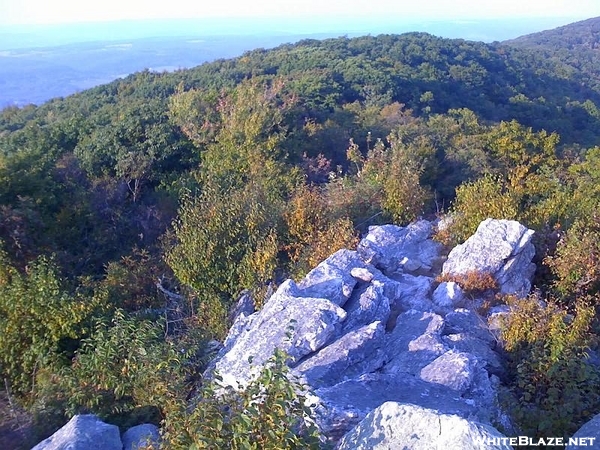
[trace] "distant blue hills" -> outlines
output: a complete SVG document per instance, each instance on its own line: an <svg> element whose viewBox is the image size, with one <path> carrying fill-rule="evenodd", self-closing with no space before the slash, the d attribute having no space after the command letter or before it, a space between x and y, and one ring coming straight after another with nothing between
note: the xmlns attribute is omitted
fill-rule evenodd
<svg viewBox="0 0 600 450"><path fill-rule="evenodd" d="M54 97L63 97L113 80L141 70L169 71L192 67L208 61L239 56L245 51L257 48L271 48L283 43L295 42L302 39L389 33L398 34L411 31L425 31L439 36L491 42L514 38L524 34L556 27L574 21L573 18L560 18L478 21L426 22L407 22L397 18L383 16L377 19L351 18L346 17L311 19L254 19L250 21L242 18L200 20L136 21L58 25L0 27L0 107L12 105L40 104Z"/></svg>

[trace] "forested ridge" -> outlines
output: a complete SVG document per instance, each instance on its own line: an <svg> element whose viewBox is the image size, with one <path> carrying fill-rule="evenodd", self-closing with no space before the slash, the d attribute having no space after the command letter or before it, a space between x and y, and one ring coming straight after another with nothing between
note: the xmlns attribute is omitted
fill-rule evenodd
<svg viewBox="0 0 600 450"><path fill-rule="evenodd" d="M204 429L192 423L186 403L200 388L211 339L222 340L231 324L229 313L242 289L250 289L259 308L267 292L286 276L300 276L335 250L352 247L369 225L387 223L405 224L418 218L452 217L436 238L448 246L464 241L486 217L518 220L536 231L536 294L525 300L496 298L494 302L515 304L516 314L504 332L513 374L504 382L519 401L511 408L517 423L531 436L568 435L600 410L599 371L583 355L597 345L600 275L600 72L596 18L545 34L492 44L440 38L422 33L303 41L171 73L142 72L44 105L4 109L0 114L0 367L6 396L29 413L38 440L50 434L76 412L89 411L120 425L151 421L162 425L165 439L174 449L220 441L210 433L251 434L268 448L269 434L244 421L218 419L220 410L211 403L203 416Z"/></svg>

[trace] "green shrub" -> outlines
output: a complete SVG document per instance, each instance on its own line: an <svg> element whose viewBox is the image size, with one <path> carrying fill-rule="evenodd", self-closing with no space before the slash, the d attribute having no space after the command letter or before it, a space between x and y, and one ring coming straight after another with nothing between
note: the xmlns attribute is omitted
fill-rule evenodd
<svg viewBox="0 0 600 450"><path fill-rule="evenodd" d="M286 363L287 356L283 351L277 350L258 376L243 390L237 391L232 388L223 388L218 385L219 377L205 385L199 395L191 412L182 404L179 413L167 417L164 425L166 446L170 449L295 449L316 449L321 448L318 430L311 418L311 410L306 401L306 391L304 387L289 378L289 370Z"/></svg>
<svg viewBox="0 0 600 450"><path fill-rule="evenodd" d="M559 243L555 254L544 261L551 269L556 277L553 285L565 302L570 303L580 296L596 295L600 289L600 218L591 217L587 222L578 221L567 231L565 236Z"/></svg>
<svg viewBox="0 0 600 450"><path fill-rule="evenodd" d="M456 189L456 198L452 208L452 217L448 228L438 233L436 238L446 245L453 246L463 242L475 233L480 223L487 218L504 219L516 219L519 211L518 200L508 191L500 178L487 175L473 182L464 183Z"/></svg>
<svg viewBox="0 0 600 450"><path fill-rule="evenodd" d="M358 241L355 229L351 220L343 216L344 212L331 207L329 200L330 191L323 191L318 188L303 185L297 189L289 202L284 215L288 237L288 242L285 247L292 265L291 270L294 276L301 277L323 260L339 249L355 247ZM342 214L342 217L337 217L338 213Z"/></svg>
<svg viewBox="0 0 600 450"><path fill-rule="evenodd" d="M178 402L190 392L191 382L197 370L201 370L203 361L199 356L205 339L201 331L192 329L179 336L167 336L164 321L138 318L117 309L111 321L98 320L90 337L83 340L81 348L77 352L72 365L59 371L41 373L38 377L38 389L32 409L39 424L47 429L50 423L56 428L75 414L92 412L107 421L124 427L136 425L141 422L153 422L158 424Z"/></svg>
<svg viewBox="0 0 600 450"><path fill-rule="evenodd" d="M586 352L593 341L591 327L595 310L582 300L578 301L574 315L570 315L555 303L542 304L539 299L532 297L525 299L508 299L512 311L503 325L502 338L509 356L510 371L512 375L511 388L518 400L518 404L508 405L518 425L527 435L537 438L551 436L570 436L600 409L600 371L586 361Z"/></svg>
<svg viewBox="0 0 600 450"><path fill-rule="evenodd" d="M85 332L85 323L94 308L93 302L80 299L68 293L53 261L42 256L27 267L25 273L21 273L11 266L5 253L0 250L0 374L8 383L12 392L25 401L35 390L35 380L37 372L50 367L58 367L67 364L70 352Z"/></svg>

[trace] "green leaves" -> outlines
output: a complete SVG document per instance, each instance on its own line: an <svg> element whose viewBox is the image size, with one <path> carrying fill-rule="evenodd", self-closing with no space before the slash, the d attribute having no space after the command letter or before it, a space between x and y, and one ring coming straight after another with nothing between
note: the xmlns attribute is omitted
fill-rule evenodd
<svg viewBox="0 0 600 450"><path fill-rule="evenodd" d="M25 398L30 393L35 383L36 372L51 367L60 367L61 359L67 355L62 343L80 338L85 331L84 326L95 305L91 302L85 302L67 293L52 261L46 258L41 257L29 266L24 275L11 266L5 253L0 252L0 373L10 381L12 391Z"/></svg>
<svg viewBox="0 0 600 450"><path fill-rule="evenodd" d="M269 449L317 449L322 448L317 428L310 416L311 412L306 402L306 389L291 378L286 363L287 355L277 349L273 356L255 379L244 389L236 391L230 388L222 388L214 381L206 383L193 410L182 412L180 416L167 418L165 426L166 430L165 437L170 448L179 449L185 448L250 450Z"/></svg>
<svg viewBox="0 0 600 450"><path fill-rule="evenodd" d="M566 311L554 302L542 304L538 298L533 297L526 299L509 299L511 312L503 326L502 337L509 359L509 366L514 377L509 387L520 401L508 406L523 431L531 437L543 437L551 433L557 436L571 436L590 416L589 411L596 411L600 406L600 391L598 387L600 372L586 360L585 352L593 340L592 329L594 310L583 301L578 301L572 317L568 316Z"/></svg>

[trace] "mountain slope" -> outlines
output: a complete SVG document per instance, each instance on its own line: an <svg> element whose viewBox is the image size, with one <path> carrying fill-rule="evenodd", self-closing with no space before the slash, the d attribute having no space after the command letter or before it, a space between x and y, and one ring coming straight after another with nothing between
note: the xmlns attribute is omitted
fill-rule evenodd
<svg viewBox="0 0 600 450"><path fill-rule="evenodd" d="M86 122L95 122L95 111L114 105L126 105L144 98L167 99L181 82L184 89L220 89L234 86L245 78L281 76L307 109L306 116L328 117L336 109L357 101L367 105L383 105L398 101L417 113L442 113L453 108L469 108L485 119L494 121L515 119L526 125L559 133L564 143L594 144L599 133L600 81L593 54L584 58L567 53L549 56L545 52L503 44L488 45L483 43L438 38L424 33L410 33L402 35L387 35L303 41L269 50L254 50L234 59L222 60L170 74L138 74L43 106L33 114L43 118L49 111L82 112L86 117ZM21 125L9 123L6 113L0 120L0 129L12 129Z"/></svg>
<svg viewBox="0 0 600 450"><path fill-rule="evenodd" d="M554 29L526 35L509 41L505 41L506 44L523 48L553 50L567 50L571 51L586 50L600 50L600 17L596 17Z"/></svg>

